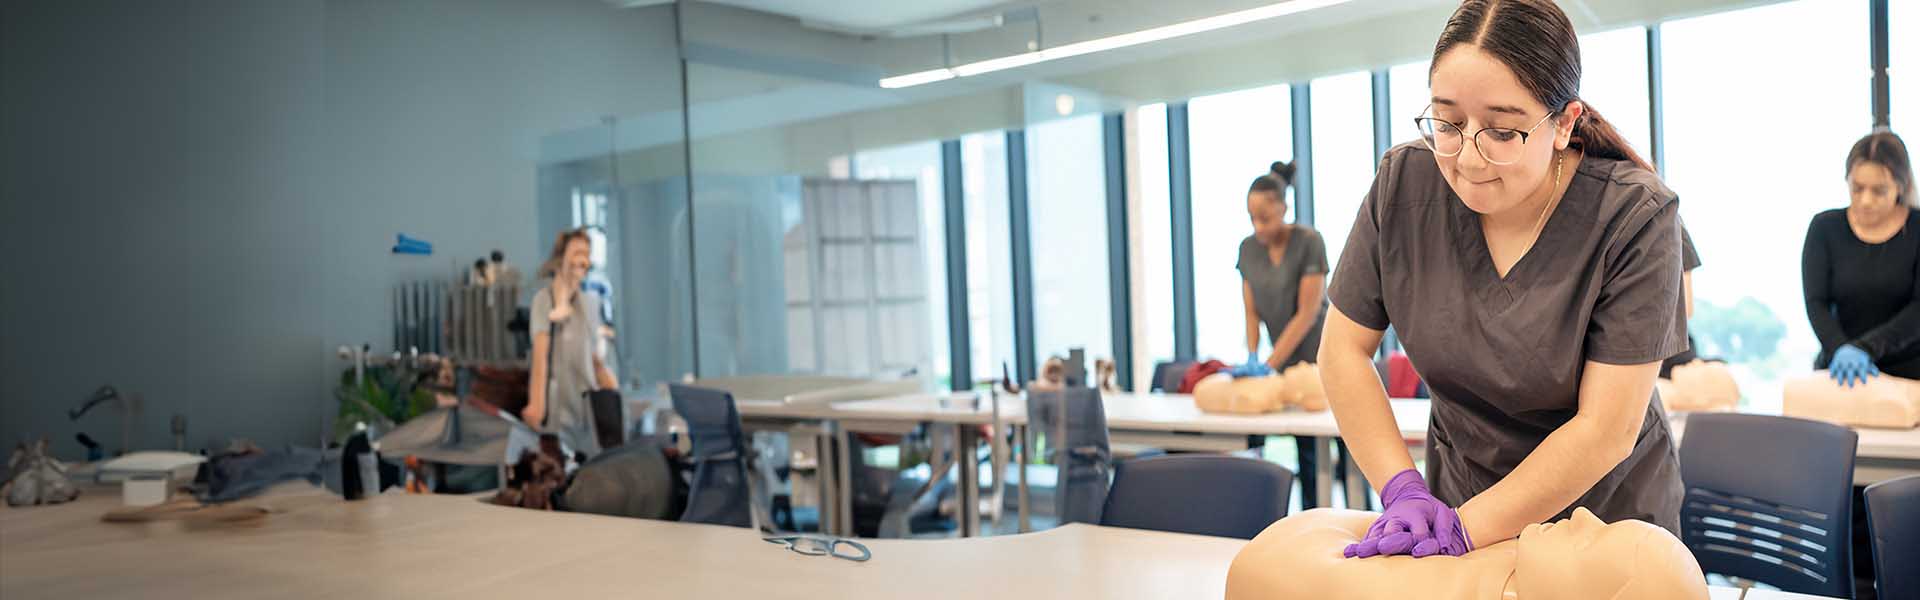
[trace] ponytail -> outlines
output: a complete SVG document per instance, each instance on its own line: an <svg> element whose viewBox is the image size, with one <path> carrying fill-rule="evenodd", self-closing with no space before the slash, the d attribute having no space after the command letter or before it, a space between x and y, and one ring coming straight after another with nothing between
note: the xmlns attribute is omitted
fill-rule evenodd
<svg viewBox="0 0 1920 600"><path fill-rule="evenodd" d="M1655 168L1638 154L1609 121L1590 105L1582 101L1585 111L1582 118L1575 124L1569 146L1580 149L1587 155L1630 162L1650 172L1654 172Z"/></svg>

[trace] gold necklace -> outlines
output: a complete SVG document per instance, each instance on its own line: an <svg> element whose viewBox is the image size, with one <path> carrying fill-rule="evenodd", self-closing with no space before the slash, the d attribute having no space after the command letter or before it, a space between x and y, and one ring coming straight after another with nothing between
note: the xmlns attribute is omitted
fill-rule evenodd
<svg viewBox="0 0 1920 600"><path fill-rule="evenodd" d="M1531 237L1536 243L1542 231L1547 217L1559 200L1558 188L1561 182L1564 157L1564 152L1556 152L1555 177L1553 187L1549 190L1550 196L1549 202L1542 210Z"/></svg>

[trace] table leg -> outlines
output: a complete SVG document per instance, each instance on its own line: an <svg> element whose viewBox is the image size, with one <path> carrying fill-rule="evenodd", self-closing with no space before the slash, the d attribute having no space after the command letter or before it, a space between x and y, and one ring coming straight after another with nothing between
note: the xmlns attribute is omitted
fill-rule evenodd
<svg viewBox="0 0 1920 600"><path fill-rule="evenodd" d="M829 422L836 450L835 454L836 474L835 484L837 488L834 509L836 513L836 530L832 535L844 537L854 537L855 533L852 511L852 496L850 454L854 451L849 434L839 422Z"/></svg>
<svg viewBox="0 0 1920 600"><path fill-rule="evenodd" d="M1032 440L1028 426L1024 424L1014 426L1015 437L1019 442L1018 464L1019 478L1017 493L1017 504L1018 532L1023 533L1031 532L1029 493L1029 471L1030 455L1032 448Z"/></svg>
<svg viewBox="0 0 1920 600"><path fill-rule="evenodd" d="M816 487L818 487L818 501L817 506L820 533L830 535L839 530L838 495L838 471L833 442L833 434L830 428L822 426L811 436L814 446Z"/></svg>
<svg viewBox="0 0 1920 600"><path fill-rule="evenodd" d="M975 425L956 424L955 444L960 490L959 498L960 506L959 514L960 536L965 537L978 537L980 534L978 465L976 460L978 440L978 432Z"/></svg>
<svg viewBox="0 0 1920 600"><path fill-rule="evenodd" d="M1332 507L1333 462L1334 438L1328 437L1315 437L1313 443L1315 449L1314 474L1316 485L1314 507Z"/></svg>

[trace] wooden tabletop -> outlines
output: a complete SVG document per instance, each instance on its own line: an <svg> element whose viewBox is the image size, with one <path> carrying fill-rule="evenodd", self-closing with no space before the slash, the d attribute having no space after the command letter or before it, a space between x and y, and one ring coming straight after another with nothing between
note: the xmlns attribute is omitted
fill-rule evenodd
<svg viewBox="0 0 1920 600"><path fill-rule="evenodd" d="M278 512L250 525L195 526L182 523L106 524L98 516L118 503L117 489L97 488L80 500L66 505L0 511L0 598L602 597L773 598L835 598L856 595L879 598L1218 598L1223 594L1226 571L1243 540L1076 525L1026 535L950 540L866 540L874 558L866 563L800 555L763 541L746 529L522 510L485 505L470 497L390 494L355 503L309 491L261 501Z"/></svg>
<svg viewBox="0 0 1920 600"><path fill-rule="evenodd" d="M390 494L352 503L302 484L285 486L254 502L275 512L256 523L219 525L182 523L108 524L98 518L119 503L115 487L91 487L79 501L51 507L0 508L0 598L120 598L649 597L794 599L857 597L926 599L1031 598L1217 598L1223 595L1227 569L1243 540L1073 524L1033 534L948 540L863 540L873 559L864 563L801 555L762 541L747 529L504 508L483 504L473 497ZM1814 597L1752 592L1747 600L1810 599ZM1715 600L1740 599L1739 589L1713 588Z"/></svg>

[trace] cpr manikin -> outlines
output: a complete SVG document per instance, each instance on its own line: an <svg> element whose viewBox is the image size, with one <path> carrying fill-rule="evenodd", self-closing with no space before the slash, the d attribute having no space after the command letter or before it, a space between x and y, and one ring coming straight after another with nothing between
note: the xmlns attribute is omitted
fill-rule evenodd
<svg viewBox="0 0 1920 600"><path fill-rule="evenodd" d="M1508 599L1519 600L1708 599L1704 577L1695 559L1678 539L1661 527L1633 519L1606 524L1584 508L1578 508L1567 520L1527 526L1516 540L1503 541L1459 556L1342 558L1343 547L1361 540L1379 513L1332 509L1314 509L1282 519L1266 529L1238 553L1230 568L1226 594L1227 600L1276 600L1328 598L1398 600L1417 597L1426 600Z"/></svg>
<svg viewBox="0 0 1920 600"><path fill-rule="evenodd" d="M1236 378L1223 373L1206 377L1196 384L1193 394L1197 405L1203 412L1231 414L1256 414L1278 411L1288 407L1299 407L1308 411L1324 411L1327 407L1327 401L1317 366L1301 362L1273 376Z"/></svg>
<svg viewBox="0 0 1920 600"><path fill-rule="evenodd" d="M1662 401L1669 412L1729 411L1734 409L1740 398L1740 390L1726 364L1696 360L1686 364L1673 366L1670 379L1656 379L1656 385Z"/></svg>
<svg viewBox="0 0 1920 600"><path fill-rule="evenodd" d="M1849 426L1871 428L1910 429L1920 426L1920 382L1882 374L1848 388L1836 383L1826 371L1817 371L1812 375L1791 380L1785 386L1783 413L1788 416L1818 420Z"/></svg>

